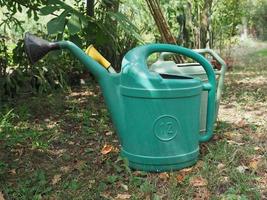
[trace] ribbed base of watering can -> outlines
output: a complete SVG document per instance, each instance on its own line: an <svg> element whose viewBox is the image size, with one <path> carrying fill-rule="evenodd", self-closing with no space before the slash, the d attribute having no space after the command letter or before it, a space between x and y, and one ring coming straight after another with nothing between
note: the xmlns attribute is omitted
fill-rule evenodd
<svg viewBox="0 0 267 200"><path fill-rule="evenodd" d="M192 166L193 165L197 162L199 153L199 148L195 151L186 154L174 156L158 157L135 155L125 151L122 148L121 155L121 156L127 159L129 163L129 167L133 169L144 171L158 172L169 171L173 171L181 169Z"/></svg>

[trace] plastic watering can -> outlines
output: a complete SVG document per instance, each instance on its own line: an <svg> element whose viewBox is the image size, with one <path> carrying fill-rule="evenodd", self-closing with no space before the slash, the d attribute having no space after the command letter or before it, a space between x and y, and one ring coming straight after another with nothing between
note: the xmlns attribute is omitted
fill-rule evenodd
<svg viewBox="0 0 267 200"><path fill-rule="evenodd" d="M87 69L93 74L99 83L121 145L121 155L128 160L129 167L140 170L149 171L166 171L179 169L193 165L197 161L199 153L199 142L204 142L209 140L213 134L215 107L215 90L216 84L215 75L211 65L203 56L191 50L176 45L164 44L151 44L137 47L131 50L125 55L123 59L120 73L111 73L74 44L68 41L50 42L44 40L27 33L25 37L25 47L30 60L33 63L37 61L50 51L58 49L67 49L84 64ZM208 82L204 84L201 80L190 77L173 75L161 74L149 71L146 62L149 55L156 52L171 52L183 55L191 58L202 65L208 77ZM208 91L208 97L206 131L203 135L199 133L199 123L200 101L202 90Z"/></svg>
<svg viewBox="0 0 267 200"><path fill-rule="evenodd" d="M198 63L181 63L177 64L173 61L166 60L166 58L174 53L164 52L160 54L160 55L157 61L151 65L149 69L154 72L167 74L171 75L175 75L190 76L201 79L204 83L208 81L206 73L202 66ZM216 76L217 81L216 96L215 121L217 119L219 107L223 89L225 74L227 70L227 66L224 60L212 49L207 48L205 49L194 49L195 52L202 54L211 56L215 60L220 64L221 68L219 69L213 69ZM205 131L206 127L207 105L208 95L207 91L203 91L201 96L200 119L200 131L203 132Z"/></svg>

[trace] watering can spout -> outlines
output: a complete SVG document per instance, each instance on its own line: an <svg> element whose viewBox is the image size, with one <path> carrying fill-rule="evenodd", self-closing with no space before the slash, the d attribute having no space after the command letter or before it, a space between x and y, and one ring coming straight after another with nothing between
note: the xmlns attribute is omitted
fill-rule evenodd
<svg viewBox="0 0 267 200"><path fill-rule="evenodd" d="M97 80L100 80L105 77L109 74L107 70L106 70L97 62L89 56L86 53L73 43L68 41L50 42L35 36L29 33L27 33L26 32L24 41L25 43L25 49L29 59L32 64L33 64L42 58L48 53L53 50L68 49L78 60L82 62L89 71L95 76Z"/></svg>
<svg viewBox="0 0 267 200"><path fill-rule="evenodd" d="M35 63L43 57L49 52L53 50L57 50L61 48L60 47L58 43L49 42L43 39L29 33L26 33L24 38L25 48L27 55L32 65L33 64Z"/></svg>

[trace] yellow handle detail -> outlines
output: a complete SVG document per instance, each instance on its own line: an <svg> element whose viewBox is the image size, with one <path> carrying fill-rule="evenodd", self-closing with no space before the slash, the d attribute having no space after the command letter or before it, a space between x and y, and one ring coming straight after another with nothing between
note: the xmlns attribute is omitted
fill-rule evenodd
<svg viewBox="0 0 267 200"><path fill-rule="evenodd" d="M111 65L111 63L104 58L94 47L95 46L91 45L86 49L85 53L86 51L86 54L93 58L93 59L106 68L106 69L110 67Z"/></svg>

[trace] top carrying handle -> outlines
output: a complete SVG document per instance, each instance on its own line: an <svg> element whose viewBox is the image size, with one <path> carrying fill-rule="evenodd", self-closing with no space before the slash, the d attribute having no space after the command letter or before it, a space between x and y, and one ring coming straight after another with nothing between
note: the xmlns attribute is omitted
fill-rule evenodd
<svg viewBox="0 0 267 200"><path fill-rule="evenodd" d="M145 63L149 55L156 52L171 52L179 54L190 58L198 62L203 67L206 72L208 79L208 83L203 83L203 90L207 90L208 92L207 120L206 125L206 132L203 134L199 134L199 141L204 142L208 141L213 135L215 108L216 81L214 72L211 64L201 55L189 49L175 45L167 44L149 44L151 45L146 45L135 48L130 51L125 55L124 60L130 62L136 63L135 67L144 68L142 70L146 71L148 69Z"/></svg>

